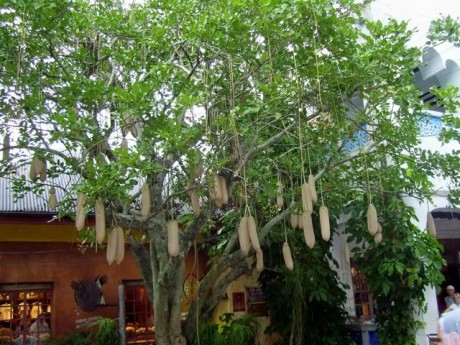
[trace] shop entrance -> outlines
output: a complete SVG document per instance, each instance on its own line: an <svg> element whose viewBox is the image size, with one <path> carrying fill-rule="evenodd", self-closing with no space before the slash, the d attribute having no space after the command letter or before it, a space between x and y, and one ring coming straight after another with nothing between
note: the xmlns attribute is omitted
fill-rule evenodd
<svg viewBox="0 0 460 345"><path fill-rule="evenodd" d="M14 339L22 338L25 345L27 338L31 338L31 342L35 342L38 344L44 344L51 334L52 320L53 284L2 284L0 287L0 321L5 328L9 328Z"/></svg>
<svg viewBox="0 0 460 345"><path fill-rule="evenodd" d="M436 230L436 238L444 248L442 255L446 262L446 266L442 267L441 271L446 279L441 286L441 290L438 296L438 308L440 313L444 311L446 307L444 300L447 285L453 285L458 293L460 290L460 209L439 208L431 211L435 222Z"/></svg>
<svg viewBox="0 0 460 345"><path fill-rule="evenodd" d="M150 344L155 343L155 330L152 311L152 305L146 290L142 281L125 281L125 307L126 329L127 344Z"/></svg>

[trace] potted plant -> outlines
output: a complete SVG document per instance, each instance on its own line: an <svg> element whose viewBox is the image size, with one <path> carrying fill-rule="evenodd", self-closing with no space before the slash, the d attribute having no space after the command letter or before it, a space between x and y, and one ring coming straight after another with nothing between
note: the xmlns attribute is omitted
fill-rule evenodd
<svg viewBox="0 0 460 345"><path fill-rule="evenodd" d="M118 324L115 320L107 318L101 318L98 322L98 329L95 335L95 343L98 345L120 345L120 337Z"/></svg>
<svg viewBox="0 0 460 345"><path fill-rule="evenodd" d="M236 319L234 313L225 313L218 318L224 323L219 326L210 322L205 322L200 325L199 343L197 337L195 340L195 344L210 345L232 345L236 344L241 345L252 345L257 344L257 334L258 336L260 326L256 319L250 315L246 315Z"/></svg>

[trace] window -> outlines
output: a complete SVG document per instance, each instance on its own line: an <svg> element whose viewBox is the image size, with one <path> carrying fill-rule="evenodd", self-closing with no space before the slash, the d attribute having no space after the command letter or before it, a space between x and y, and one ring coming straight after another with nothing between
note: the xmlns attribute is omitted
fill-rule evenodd
<svg viewBox="0 0 460 345"><path fill-rule="evenodd" d="M43 315L46 325L32 327L35 331L29 335L37 338L38 344L44 344L49 337L51 329L51 313L53 294L53 288L52 284L4 284L0 286L0 322L7 328L11 329L15 338L21 336L27 336L32 325L39 319L39 315Z"/></svg>
<svg viewBox="0 0 460 345"><path fill-rule="evenodd" d="M367 319L374 316L374 307L371 295L370 295L368 286L366 278L363 273L360 272L354 263L352 263L351 268L352 281L354 297L355 305L356 316L359 318Z"/></svg>
<svg viewBox="0 0 460 345"><path fill-rule="evenodd" d="M428 90L428 91L425 92L421 91L421 93L419 97L425 106L428 106L428 109L439 112L444 113L445 109L440 104L437 98L432 92ZM441 86L436 86L437 89L441 88L439 87Z"/></svg>
<svg viewBox="0 0 460 345"><path fill-rule="evenodd" d="M125 287L125 307L126 329L126 334L128 339L142 337L152 337L155 332L153 321L152 305L146 290L142 281L131 281L124 283Z"/></svg>

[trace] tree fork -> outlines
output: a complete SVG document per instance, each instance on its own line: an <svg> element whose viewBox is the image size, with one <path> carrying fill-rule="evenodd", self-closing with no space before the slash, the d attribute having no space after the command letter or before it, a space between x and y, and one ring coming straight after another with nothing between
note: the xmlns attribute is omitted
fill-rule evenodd
<svg viewBox="0 0 460 345"><path fill-rule="evenodd" d="M141 271L142 276L147 292L150 297L150 300L153 300L153 287L150 283L153 277L152 268L150 260L151 255L150 250L146 247L142 241L134 239L132 235L130 235L129 238L133 255Z"/></svg>

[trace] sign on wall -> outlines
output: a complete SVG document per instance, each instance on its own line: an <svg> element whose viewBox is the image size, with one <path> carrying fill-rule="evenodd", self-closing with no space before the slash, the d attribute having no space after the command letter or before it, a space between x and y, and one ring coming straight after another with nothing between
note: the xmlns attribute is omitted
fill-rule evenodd
<svg viewBox="0 0 460 345"><path fill-rule="evenodd" d="M260 287L246 287L246 290L248 298L248 313L257 316L266 316L267 314L266 299L266 295Z"/></svg>
<svg viewBox="0 0 460 345"><path fill-rule="evenodd" d="M74 291L74 297L75 301L78 306L82 311L89 312L95 310L97 307L106 305L103 295L101 287L107 283L108 279L107 275L101 275L103 276L98 276L93 280L90 279L81 281L72 281L70 286Z"/></svg>
<svg viewBox="0 0 460 345"><path fill-rule="evenodd" d="M244 292L235 292L232 294L233 306L233 312L237 312L244 311L246 310L245 301L245 296Z"/></svg>

